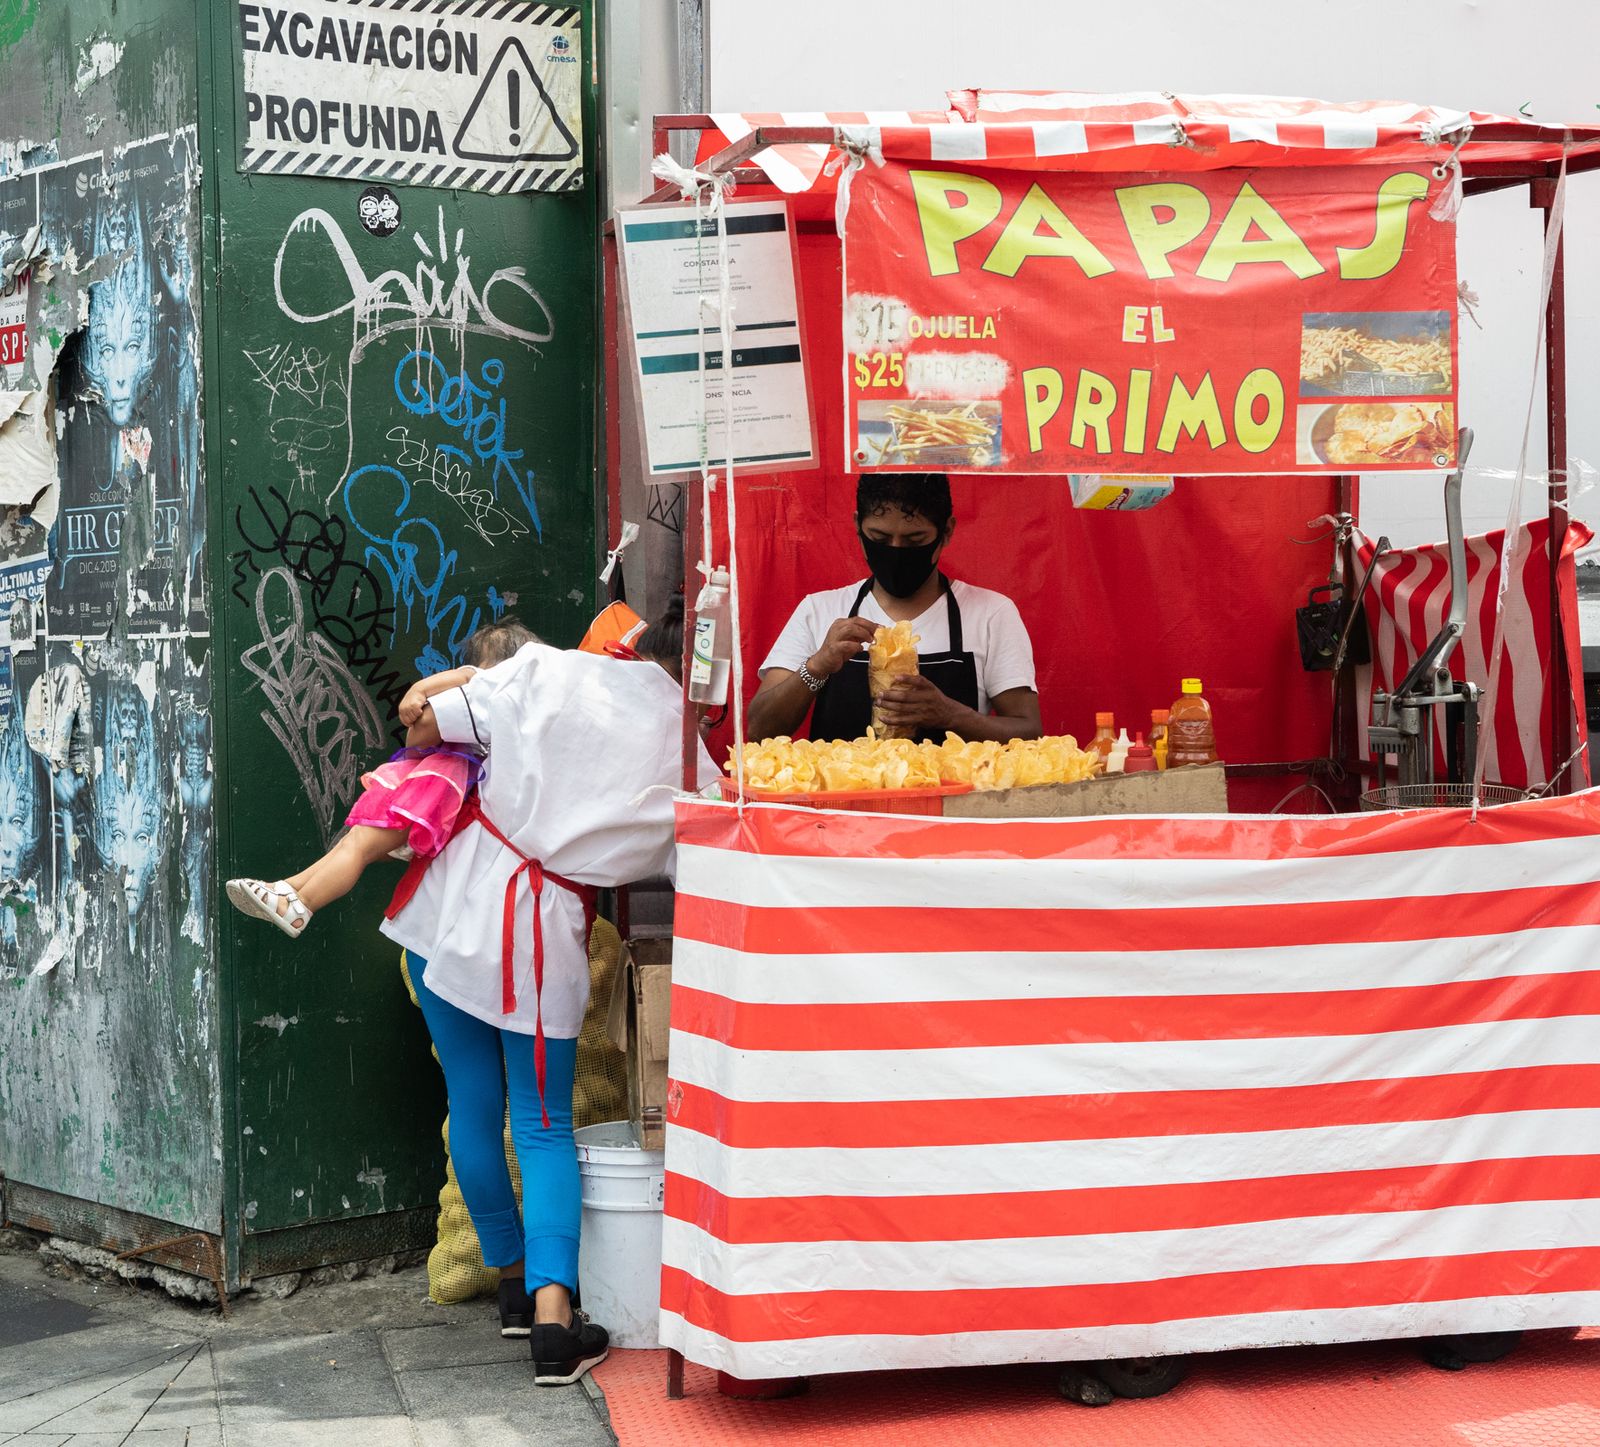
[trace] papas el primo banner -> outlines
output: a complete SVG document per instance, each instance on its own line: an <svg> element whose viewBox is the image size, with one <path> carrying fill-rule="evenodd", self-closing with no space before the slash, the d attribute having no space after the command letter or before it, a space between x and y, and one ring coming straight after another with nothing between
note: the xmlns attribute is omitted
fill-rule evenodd
<svg viewBox="0 0 1600 1447"><path fill-rule="evenodd" d="M1429 214L1442 185L1427 166L1231 169L1178 175L1034 172L888 164L854 176L845 235L845 348L848 470L882 469L1171 475L1447 469L1455 459L1457 372L1455 227Z"/></svg>

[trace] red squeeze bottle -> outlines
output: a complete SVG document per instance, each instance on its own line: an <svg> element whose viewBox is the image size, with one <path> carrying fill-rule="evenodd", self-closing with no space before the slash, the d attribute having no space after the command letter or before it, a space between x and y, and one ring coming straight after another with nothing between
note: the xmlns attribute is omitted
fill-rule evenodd
<svg viewBox="0 0 1600 1447"><path fill-rule="evenodd" d="M1157 765L1153 749L1145 743L1143 733L1139 733L1134 744L1129 748L1124 768L1125 773L1156 771Z"/></svg>

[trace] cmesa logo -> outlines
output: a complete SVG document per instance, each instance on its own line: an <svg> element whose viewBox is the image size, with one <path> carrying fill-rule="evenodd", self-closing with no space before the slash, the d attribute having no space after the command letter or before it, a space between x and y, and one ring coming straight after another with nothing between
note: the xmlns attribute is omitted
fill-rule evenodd
<svg viewBox="0 0 1600 1447"><path fill-rule="evenodd" d="M563 54L570 49L570 42L564 35L557 35L552 39L551 44L552 49L559 54Z"/></svg>
<svg viewBox="0 0 1600 1447"><path fill-rule="evenodd" d="M92 191L107 191L123 185L130 179L130 172L125 170L91 173L80 172L75 179L75 188L77 197L82 200Z"/></svg>

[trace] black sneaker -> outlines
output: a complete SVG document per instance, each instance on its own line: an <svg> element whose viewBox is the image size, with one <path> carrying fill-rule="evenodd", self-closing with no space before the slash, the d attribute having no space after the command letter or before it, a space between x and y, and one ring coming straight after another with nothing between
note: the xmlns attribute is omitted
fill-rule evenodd
<svg viewBox="0 0 1600 1447"><path fill-rule="evenodd" d="M505 1338L528 1338L534 1323L535 1303L526 1293L523 1278L501 1278L498 1289L498 1305L501 1323L501 1335Z"/></svg>
<svg viewBox="0 0 1600 1447"><path fill-rule="evenodd" d="M608 1332L593 1323L580 1311L574 1310L572 1323L568 1326L536 1323L531 1330L530 1347L535 1369L535 1382L537 1386L554 1387L572 1384L607 1357L609 1344Z"/></svg>

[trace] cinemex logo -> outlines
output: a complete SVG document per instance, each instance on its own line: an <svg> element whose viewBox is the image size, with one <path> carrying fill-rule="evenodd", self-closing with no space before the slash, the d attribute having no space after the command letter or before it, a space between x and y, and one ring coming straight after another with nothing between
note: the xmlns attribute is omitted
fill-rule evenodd
<svg viewBox="0 0 1600 1447"><path fill-rule="evenodd" d="M80 171L75 180L75 190L79 199L83 199L92 191L104 191L119 187L130 180L131 173L126 169L109 172L85 173Z"/></svg>

